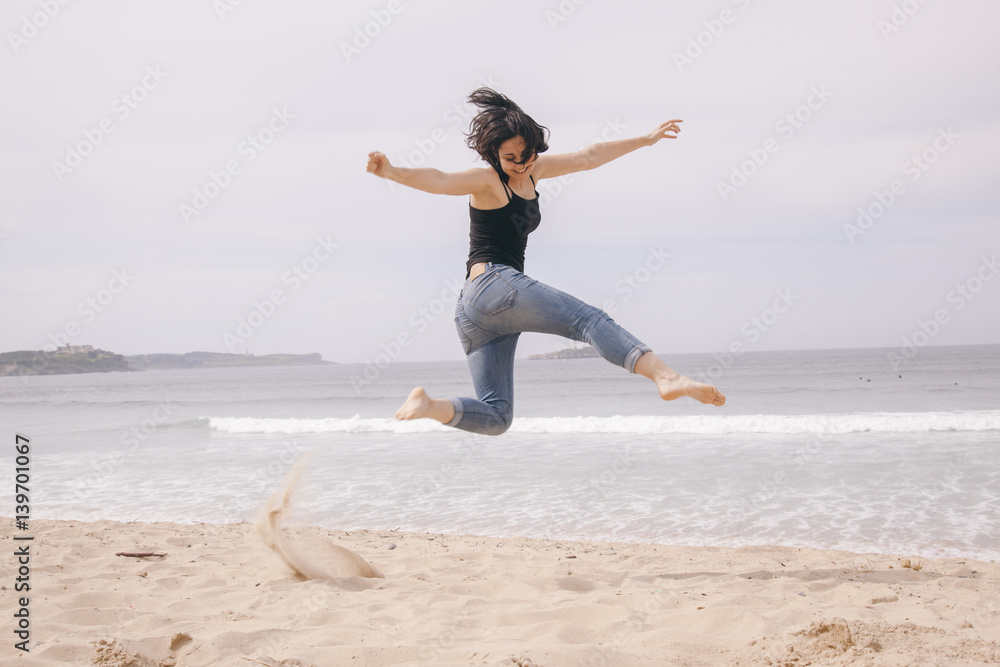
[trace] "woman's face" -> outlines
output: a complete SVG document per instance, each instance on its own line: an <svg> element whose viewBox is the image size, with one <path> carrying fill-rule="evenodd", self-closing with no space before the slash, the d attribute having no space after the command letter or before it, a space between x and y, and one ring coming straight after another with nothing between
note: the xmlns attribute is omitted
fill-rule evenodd
<svg viewBox="0 0 1000 667"><path fill-rule="evenodd" d="M528 179L537 158L536 154L524 156L526 144L522 137L516 136L502 143L498 150L500 165L503 170L513 181L520 182Z"/></svg>

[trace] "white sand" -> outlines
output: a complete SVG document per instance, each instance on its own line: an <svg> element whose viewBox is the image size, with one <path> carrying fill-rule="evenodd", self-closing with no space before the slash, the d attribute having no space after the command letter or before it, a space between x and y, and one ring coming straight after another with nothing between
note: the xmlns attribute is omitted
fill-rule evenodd
<svg viewBox="0 0 1000 667"><path fill-rule="evenodd" d="M924 560L920 571L903 567L904 557L773 547L731 549L670 547L642 544L581 543L368 531L313 531L356 554L386 575L382 578L304 579L263 543L252 524L194 525L33 520L32 525L31 653L14 650L13 620L7 612L0 665L202 666L207 665L536 665L980 665L1000 662L1000 564L956 559ZM5 610L13 609L13 557L0 559ZM117 551L165 551L166 557L135 558L116 556ZM14 551L10 534L3 536L5 554Z"/></svg>

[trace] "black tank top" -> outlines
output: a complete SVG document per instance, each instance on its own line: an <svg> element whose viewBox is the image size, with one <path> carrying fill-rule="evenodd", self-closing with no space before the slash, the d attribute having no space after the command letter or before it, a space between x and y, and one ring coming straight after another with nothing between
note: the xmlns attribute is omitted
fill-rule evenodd
<svg viewBox="0 0 1000 667"><path fill-rule="evenodd" d="M470 252L467 264L467 278L473 265L482 262L492 262L508 265L523 273L527 236L540 225L540 214L537 189L533 200L525 200L512 191L501 176L501 181L508 198L507 206L497 209L486 210L474 208L470 202ZM534 178L530 176L533 186L535 185Z"/></svg>

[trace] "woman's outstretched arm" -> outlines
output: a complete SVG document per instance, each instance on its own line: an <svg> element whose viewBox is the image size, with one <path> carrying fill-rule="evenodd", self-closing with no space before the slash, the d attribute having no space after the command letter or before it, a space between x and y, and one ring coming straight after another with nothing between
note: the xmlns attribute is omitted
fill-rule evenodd
<svg viewBox="0 0 1000 667"><path fill-rule="evenodd" d="M385 154L374 150L368 155L367 171L376 175L416 189L434 194L457 195L468 195L482 192L489 188L489 170L482 168L474 168L461 172L446 173L434 168L409 168L392 166Z"/></svg>
<svg viewBox="0 0 1000 667"><path fill-rule="evenodd" d="M535 179L552 178L571 173L593 169L640 148L653 145L663 138L675 139L680 131L680 119L663 122L653 131L648 134L633 138L595 143L571 154L539 155L534 171Z"/></svg>

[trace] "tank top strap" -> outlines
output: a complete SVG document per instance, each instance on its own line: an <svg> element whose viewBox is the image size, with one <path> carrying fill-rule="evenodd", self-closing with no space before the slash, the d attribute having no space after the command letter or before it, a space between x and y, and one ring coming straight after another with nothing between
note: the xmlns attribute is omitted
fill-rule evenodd
<svg viewBox="0 0 1000 667"><path fill-rule="evenodd" d="M513 192L509 185L501 179L501 182L503 186L508 199L508 204L512 200L512 196Z"/></svg>
<svg viewBox="0 0 1000 667"><path fill-rule="evenodd" d="M513 192L508 185L504 179L503 175L498 167L494 167L494 170L500 180L503 187L509 204L512 199Z"/></svg>

